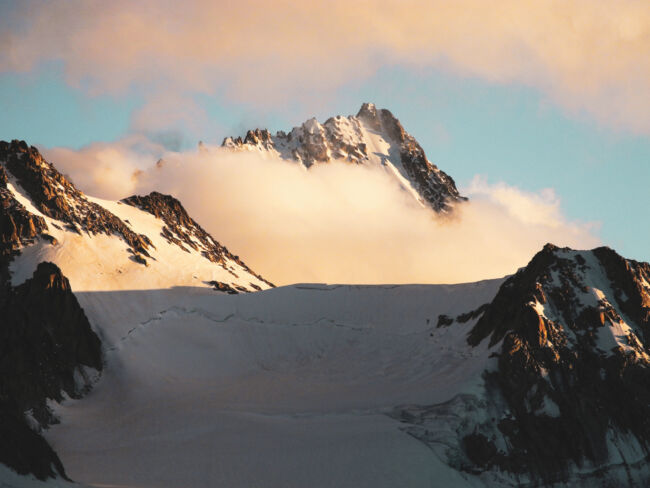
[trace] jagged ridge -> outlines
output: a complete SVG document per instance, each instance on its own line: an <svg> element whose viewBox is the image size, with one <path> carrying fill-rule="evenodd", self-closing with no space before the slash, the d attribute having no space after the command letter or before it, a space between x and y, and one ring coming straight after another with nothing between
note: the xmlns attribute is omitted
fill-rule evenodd
<svg viewBox="0 0 650 488"><path fill-rule="evenodd" d="M272 284L252 271L239 257L229 252L227 248L219 243L209 234L193 219L187 213L180 201L170 195L166 195L155 191L145 196L133 196L123 199L122 202L150 213L165 222L161 235L169 242L188 252L188 247L196 251L200 251L202 255L212 262L224 265L227 259L234 261L250 273L271 286ZM251 285L258 289L257 285Z"/></svg>
<svg viewBox="0 0 650 488"><path fill-rule="evenodd" d="M452 178L438 168L428 160L422 148L412 136L406 132L399 121L390 111L385 109L377 110L374 104L364 103L356 116L343 117L339 116L330 118L322 125L315 119L311 119L288 133L280 131L273 137L266 129L249 130L244 138L225 138L221 146L236 150L248 148L268 152L284 159L296 161L308 168L315 164L338 160L356 164L368 164L372 160L378 160L379 164L392 167L395 175L401 175L401 184L409 184L419 196L420 200L439 212L449 212L454 203L467 200L460 196ZM385 152L375 150L377 141L386 146Z"/></svg>
<svg viewBox="0 0 650 488"><path fill-rule="evenodd" d="M136 226L127 218L130 214L111 202L88 198L41 156L37 149L29 146L23 141L14 140L10 143L0 141L0 204L3 210L0 214L0 254L7 258L0 261L0 276L5 283L9 277L8 264L23 247L34 244L37 237L51 244L57 244L56 236L65 241L64 233L70 232L90 236L102 234L119 238L127 244L128 260L148 267L162 256L173 259L173 255L155 249L152 238L160 245L154 234L147 235L152 228L150 222L140 220ZM144 197L136 196L130 197L121 202L149 213L164 222L162 236L165 241L184 251L204 258L229 274L230 278L206 269L207 278L202 283L207 284L216 278L225 285L232 285L240 291L258 290L273 285L254 272L226 248L214 239L196 222L189 216L178 200L170 196L154 192ZM190 266L199 265L192 255ZM169 273L171 262L167 261L165 268ZM239 282L235 286L229 279Z"/></svg>
<svg viewBox="0 0 650 488"><path fill-rule="evenodd" d="M4 164L5 169L16 178L17 183L25 190L31 200L42 214L65 223L67 228L76 232L84 231L95 234L119 235L135 253L149 256L148 250L152 245L148 237L134 232L120 219L99 205L90 201L48 162L44 160L36 148L28 145L23 141L14 140L9 143L0 140L0 164Z"/></svg>

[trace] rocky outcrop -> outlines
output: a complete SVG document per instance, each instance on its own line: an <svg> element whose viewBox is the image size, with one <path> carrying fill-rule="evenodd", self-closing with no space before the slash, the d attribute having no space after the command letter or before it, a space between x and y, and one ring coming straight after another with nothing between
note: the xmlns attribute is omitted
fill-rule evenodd
<svg viewBox="0 0 650 488"><path fill-rule="evenodd" d="M169 242L176 245L187 252L191 249L202 254L207 259L214 263L225 264L227 260L234 261L249 273L271 286L272 284L253 272L239 257L230 253L226 247L222 245L209 234L195 221L188 214L180 202L174 197L157 192L153 192L145 196L139 196L135 195L122 200L122 202L145 211L162 220L165 224L160 234Z"/></svg>
<svg viewBox="0 0 650 488"><path fill-rule="evenodd" d="M547 245L527 266L505 282L468 337L468 342L475 346L487 339L492 347L500 344L497 370L488 374L488 383L505 402L508 410L494 424L494 433L505 440L506 449L493 457L492 465L484 466L528 475L544 483L567 482L575 468L594 471L607 468L611 463L632 464L650 453L650 349L645 345L650 323L650 264L626 260L607 247L587 252L578 252Z"/></svg>
<svg viewBox="0 0 650 488"><path fill-rule="evenodd" d="M215 290L229 294L238 294L241 292L249 292L246 288L236 285L232 285L214 280L208 282L208 284L212 286Z"/></svg>
<svg viewBox="0 0 650 488"><path fill-rule="evenodd" d="M70 288L68 281L55 264L43 262L39 264L31 279L16 287L5 287L0 297L0 424L0 461L21 474L32 474L41 479L54 476L66 476L62 464L52 449L34 428L40 429L56 421L48 405L47 401L61 401L64 397L79 398L91 385L90 373L102 371L102 358L100 342Z"/></svg>
<svg viewBox="0 0 650 488"><path fill-rule="evenodd" d="M8 177L3 167L0 165L0 288L8 281L8 263L21 247L33 243L35 238L47 231L47 225L44 219L27 211L23 205L15 199L14 195L7 187Z"/></svg>
<svg viewBox="0 0 650 488"><path fill-rule="evenodd" d="M378 160L381 165L390 164L408 180L423 202L439 212L451 211L452 205L467 199L460 196L452 178L438 168L428 160L422 148L412 136L406 132L399 121L386 109L377 110L374 104L364 103L356 116L342 117L332 117L322 124L312 118L288 133L279 130L274 137L266 130L249 130L244 138L225 138L222 145L233 150L254 149L269 153L284 159L298 162L308 168L315 164L325 163L336 160L354 164L368 164L372 160ZM385 154L370 154L369 149L371 133L379 136L389 147Z"/></svg>

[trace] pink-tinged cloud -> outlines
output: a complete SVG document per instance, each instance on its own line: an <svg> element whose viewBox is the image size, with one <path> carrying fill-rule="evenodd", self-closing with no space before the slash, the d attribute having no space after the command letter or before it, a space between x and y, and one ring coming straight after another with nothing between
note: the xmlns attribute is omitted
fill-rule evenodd
<svg viewBox="0 0 650 488"><path fill-rule="evenodd" d="M139 1L114 0L109 2L72 0L64 2L28 3L14 15L16 28L0 35L0 67L1 71L28 70L49 59L63 62L69 82L93 92L119 92L136 84L149 90L184 90L229 96L238 101L275 104L302 97L325 96L351 79L365 78L384 65L398 64L416 67L435 67L497 83L515 83L535 87L568 111L588 115L609 126L650 134L650 3L646 0L502 0L495 2L480 0L400 0L303 2L275 1Z"/></svg>

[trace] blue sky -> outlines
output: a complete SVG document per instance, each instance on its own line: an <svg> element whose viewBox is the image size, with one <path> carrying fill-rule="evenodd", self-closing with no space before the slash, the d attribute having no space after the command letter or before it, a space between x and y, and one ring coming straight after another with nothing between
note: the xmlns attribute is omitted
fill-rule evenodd
<svg viewBox="0 0 650 488"><path fill-rule="evenodd" d="M551 187L560 199L568 220L600 223L600 239L629 258L650 261L650 225L646 222L650 201L650 118L648 43L650 9L625 1L617 11L604 16L617 22L609 33L605 24L594 44L591 31L564 33L564 17L577 16L602 27L601 13L567 2L566 13L557 24L538 26L536 19L549 14L536 4L520 12L521 33L490 26L477 17L474 29L453 7L444 13L449 38L430 38L425 5L421 27L416 19L376 18L376 22L393 23L396 34L375 37L375 32L351 23L361 31L347 38L349 20L332 9L317 12L342 39L324 46L322 37L309 38L319 28L316 24L296 27L290 18L268 22L287 22L289 36L301 36L301 43L261 48L264 42L272 42L279 25L266 26L263 16L256 22L225 5L213 16L200 10L209 4L198 1L195 18L180 22L170 39L187 48L178 54L170 47L155 54L158 45L166 41L167 32L147 23L150 10L130 10L129 2L115 2L110 8L97 10L83 3L46 3L26 15L20 4L0 3L5 22L0 22L5 48L0 58L0 139L21 138L36 146L81 148L96 141L115 142L133 132L174 135L174 149L193 148L198 140L219 143L225 135L238 135L255 126L286 130L315 115L321 121L332 115L355 113L362 102L371 101L392 111L423 146L430 160L455 178L461 188L478 175L532 192ZM159 44L142 47L137 43L119 44L130 35L108 29L125 11L144 22L134 24L134 37L142 31ZM204 17L211 22L242 23L246 38L220 30L215 40L195 31ZM527 35L537 28L565 43L554 50L551 41L538 44ZM232 58L232 48L218 51L229 34L240 53ZM214 50L191 52L191 47L214 41ZM302 43L307 54L299 64L286 59L300 55ZM172 99L163 112L150 109ZM160 17L177 15L161 8ZM562 40L569 35L573 46Z"/></svg>

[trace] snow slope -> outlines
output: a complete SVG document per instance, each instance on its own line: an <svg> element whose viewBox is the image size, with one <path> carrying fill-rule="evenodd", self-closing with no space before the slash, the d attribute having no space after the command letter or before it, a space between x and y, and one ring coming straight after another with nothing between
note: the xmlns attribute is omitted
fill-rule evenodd
<svg viewBox="0 0 650 488"><path fill-rule="evenodd" d="M219 282L225 291L252 291L267 288L271 285L256 274L205 231L186 213L181 204L171 196L156 193L119 202L96 199L82 193L34 148L21 141L0 142L0 189L2 193L2 242L5 255L12 257L2 263L10 262L11 284L15 286L25 281L41 261L51 261L59 266L75 291L90 290L157 289L175 286L210 286L211 281Z"/></svg>
<svg viewBox="0 0 650 488"><path fill-rule="evenodd" d="M230 260L223 264L216 264L208 260L199 251L188 248L187 252L169 242L161 235L165 222L146 212L124 203L85 197L90 201L98 204L125 222L135 231L148 237L154 246L150 252L152 259L148 259L146 265L136 262L128 251L128 245L115 235L80 233L63 227L62 223L40 212L31 202L19 185L14 183L10 188L16 198L32 213L44 218L48 226L48 233L57 240L56 246L42 241L22 249L21 254L11 262L12 285L20 284L31 275L39 262L50 261L58 265L69 280L74 291L142 289L157 289L175 286L205 286L207 282L214 280L240 286L252 292L251 283L262 288L268 288L268 284L234 261Z"/></svg>
<svg viewBox="0 0 650 488"><path fill-rule="evenodd" d="M474 321L448 328L435 328L438 314L458 315L493 299L501 280L493 280L467 285L355 286L298 285L238 296L220 295L203 288L125 291L87 291L76 294L93 324L111 339L104 376L84 400L67 402L55 408L62 421L45 434L73 479L95 486L165 487L222 486L232 487L351 486L359 487L430 486L442 481L445 486L474 486L474 481L448 467L429 448L401 430L401 423L388 415L397 404L442 402L461 392L481 393L480 371L490 364L487 347L469 348L465 336Z"/></svg>

